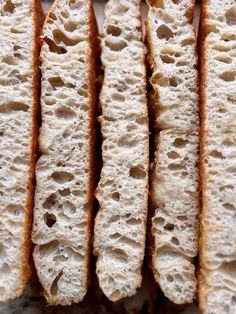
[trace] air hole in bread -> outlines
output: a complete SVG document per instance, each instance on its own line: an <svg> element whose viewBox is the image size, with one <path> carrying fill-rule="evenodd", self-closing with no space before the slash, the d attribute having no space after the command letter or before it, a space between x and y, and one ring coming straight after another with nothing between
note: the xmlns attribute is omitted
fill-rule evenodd
<svg viewBox="0 0 236 314"><path fill-rule="evenodd" d="M11 275L11 271L12 272L10 267L7 263L3 263L2 267L0 268L0 272L2 275L3 273L5 277L9 276L10 273Z"/></svg>
<svg viewBox="0 0 236 314"><path fill-rule="evenodd" d="M163 0L150 0L147 2L149 2L151 6L155 6L155 7L163 9L164 8L164 4Z"/></svg>
<svg viewBox="0 0 236 314"><path fill-rule="evenodd" d="M51 176L53 180L60 184L64 184L64 183L72 181L74 179L74 175L68 172L64 172L63 171L59 172L53 172Z"/></svg>
<svg viewBox="0 0 236 314"><path fill-rule="evenodd" d="M138 124L143 125L146 123L147 118L144 116L140 117L139 117L134 120L138 123Z"/></svg>
<svg viewBox="0 0 236 314"><path fill-rule="evenodd" d="M126 264L128 260L128 257L125 251L124 250L111 247L106 247L104 251L104 255L107 255L110 259L115 261L119 263L123 263Z"/></svg>
<svg viewBox="0 0 236 314"><path fill-rule="evenodd" d="M180 138L176 138L173 143L173 146L179 148L184 148L186 145L186 141Z"/></svg>
<svg viewBox="0 0 236 314"><path fill-rule="evenodd" d="M125 96L119 93L113 93L111 96L112 100L114 100L116 102L124 102L125 100Z"/></svg>
<svg viewBox="0 0 236 314"><path fill-rule="evenodd" d="M12 56L7 56L3 58L2 61L3 62L10 65L16 65L17 63L16 59Z"/></svg>
<svg viewBox="0 0 236 314"><path fill-rule="evenodd" d="M168 40L174 36L174 35L171 29L167 26L163 24L157 29L157 31L156 32L159 39L163 39Z"/></svg>
<svg viewBox="0 0 236 314"><path fill-rule="evenodd" d="M129 9L130 8L124 5L119 2L117 6L113 11L112 14L117 15L122 15L126 13Z"/></svg>
<svg viewBox="0 0 236 314"><path fill-rule="evenodd" d="M0 105L0 113L8 113L18 111L22 111L27 112L29 110L29 106L23 103L19 102L10 102L10 103L2 105Z"/></svg>
<svg viewBox="0 0 236 314"><path fill-rule="evenodd" d="M55 13L51 12L49 12L48 15L49 18L55 21L56 19L57 21L57 17Z"/></svg>
<svg viewBox="0 0 236 314"><path fill-rule="evenodd" d="M50 292L52 296L56 296L57 295L58 287L58 282L60 279L63 273L64 272L60 272L56 277L53 282L51 287Z"/></svg>
<svg viewBox="0 0 236 314"><path fill-rule="evenodd" d="M144 171L142 166L134 166L130 168L130 172L129 173L130 177L134 178L135 179L141 179L145 178L146 174L145 171Z"/></svg>
<svg viewBox="0 0 236 314"><path fill-rule="evenodd" d="M13 13L15 8L15 5L13 4L11 0L7 0L3 8L3 11L6 13Z"/></svg>
<svg viewBox="0 0 236 314"><path fill-rule="evenodd" d="M116 37L120 35L121 33L121 29L119 27L112 25L108 25L107 28L107 34L111 34L111 35Z"/></svg>
<svg viewBox="0 0 236 314"><path fill-rule="evenodd" d="M5 211L11 215L15 216L16 217L22 217L24 212L25 211L23 206L22 205L10 204L8 206L7 204Z"/></svg>
<svg viewBox="0 0 236 314"><path fill-rule="evenodd" d="M175 59L173 57L166 55L161 54L160 57L162 61L162 62L167 63L175 63Z"/></svg>
<svg viewBox="0 0 236 314"><path fill-rule="evenodd" d="M120 51L124 49L127 45L127 42L125 40L121 39L112 40L112 38L105 40L105 45L111 49L111 50L116 51Z"/></svg>
<svg viewBox="0 0 236 314"><path fill-rule="evenodd" d="M65 188L67 189L59 190L59 194L64 197L68 196L72 193L71 192L69 188Z"/></svg>
<svg viewBox="0 0 236 314"><path fill-rule="evenodd" d="M61 78L59 77L52 77L47 79L49 80L48 81L53 89L54 90L57 88L65 86L65 84Z"/></svg>
<svg viewBox="0 0 236 314"><path fill-rule="evenodd" d="M142 219L138 218L130 217L132 218L130 218L126 220L126 224L136 226L136 225L140 225L142 223Z"/></svg>
<svg viewBox="0 0 236 314"><path fill-rule="evenodd" d="M117 141L117 145L120 147L129 148L131 148L135 146L139 143L137 139L133 139L129 137L126 135L124 136L123 136Z"/></svg>
<svg viewBox="0 0 236 314"><path fill-rule="evenodd" d="M44 207L42 208L49 209L54 206L56 205L56 194L52 194L47 198L46 199L43 203L42 205Z"/></svg>
<svg viewBox="0 0 236 314"><path fill-rule="evenodd" d="M46 224L49 228L53 227L53 226L56 222L56 216L53 214L51 214L47 212L44 214L44 220Z"/></svg>
<svg viewBox="0 0 236 314"><path fill-rule="evenodd" d="M66 49L57 45L56 45L54 41L47 37L43 37L45 38L43 39L46 43L48 46L50 51L54 53L61 54L65 54L67 52Z"/></svg>
<svg viewBox="0 0 236 314"><path fill-rule="evenodd" d="M172 171L176 171L180 170L185 169L185 165L184 164L172 163L168 165L168 169Z"/></svg>
<svg viewBox="0 0 236 314"><path fill-rule="evenodd" d="M177 246L179 246L179 242L177 238L176 237L172 237L171 239L171 243Z"/></svg>
<svg viewBox="0 0 236 314"><path fill-rule="evenodd" d="M179 85L179 81L178 78L177 78L173 76L174 77L170 77L169 80L171 86L173 87L177 87Z"/></svg>
<svg viewBox="0 0 236 314"><path fill-rule="evenodd" d="M120 194L118 192L114 192L113 194L112 192L112 199L116 201L119 201L120 199Z"/></svg>
<svg viewBox="0 0 236 314"><path fill-rule="evenodd" d="M220 76L219 74L219 78L227 82L234 81L236 76L236 72L234 71L225 71L227 72L223 72Z"/></svg>
<svg viewBox="0 0 236 314"><path fill-rule="evenodd" d="M69 11L61 11L62 18L63 17L66 19L68 19L70 16L68 12ZM73 4L72 0L70 0L70 4Z"/></svg>
<svg viewBox="0 0 236 314"><path fill-rule="evenodd" d="M168 77L164 76L164 74L162 73L154 73L156 74L152 75L151 80L155 85L157 83L159 86L164 87L169 86L169 81Z"/></svg>
<svg viewBox="0 0 236 314"><path fill-rule="evenodd" d="M3 260L6 256L6 252L5 248L1 242L0 245L0 259Z"/></svg>
<svg viewBox="0 0 236 314"><path fill-rule="evenodd" d="M215 45L211 48L214 50L220 51L221 52L227 52L231 50L231 47L225 44L222 44L220 43Z"/></svg>
<svg viewBox="0 0 236 314"><path fill-rule="evenodd" d="M236 40L236 34L234 33L235 34L230 33L226 33L222 35L221 39L225 41L225 42L234 41Z"/></svg>
<svg viewBox="0 0 236 314"><path fill-rule="evenodd" d="M69 32L72 32L76 30L77 28L77 24L75 24L75 23L71 21L67 21L64 25L65 30Z"/></svg>
<svg viewBox="0 0 236 314"><path fill-rule="evenodd" d="M63 201L63 206L64 210L70 214L75 214L76 210L76 206L71 202L69 201L65 201L64 203Z"/></svg>
<svg viewBox="0 0 236 314"><path fill-rule="evenodd" d="M76 92L81 96L87 98L88 96L88 92L84 89L82 87ZM85 107L84 109L82 105L81 104L80 108L85 111L86 111L87 111L87 105L84 106L86 106L86 110L85 109Z"/></svg>
<svg viewBox="0 0 236 314"><path fill-rule="evenodd" d="M165 225L164 228L165 230L169 231L173 231L175 227L173 226L175 225L169 223Z"/></svg>
<svg viewBox="0 0 236 314"><path fill-rule="evenodd" d="M194 38L188 38L186 39L185 39L181 41L181 45L182 47L190 45L193 45L195 42Z"/></svg>
<svg viewBox="0 0 236 314"><path fill-rule="evenodd" d="M217 25L212 25L206 24L205 27L205 31L207 35L211 33L218 33L219 31L219 29L215 26Z"/></svg>
<svg viewBox="0 0 236 314"><path fill-rule="evenodd" d="M76 116L76 114L74 110L73 111L70 107L64 106L62 106L58 108L55 112L57 118L59 119L70 120L75 118Z"/></svg>
<svg viewBox="0 0 236 314"><path fill-rule="evenodd" d="M234 205L229 203L224 203L223 206L225 209L229 210L234 212L236 209Z"/></svg>
<svg viewBox="0 0 236 314"><path fill-rule="evenodd" d="M168 158L172 159L176 159L180 157L180 156L177 152L173 151L167 153Z"/></svg>
<svg viewBox="0 0 236 314"><path fill-rule="evenodd" d="M168 275L167 278L167 279L169 282L173 282L174 281L174 277L172 275Z"/></svg>
<svg viewBox="0 0 236 314"><path fill-rule="evenodd" d="M236 25L236 7L233 7L229 9L225 14L226 19L226 23L229 25Z"/></svg>
<svg viewBox="0 0 236 314"><path fill-rule="evenodd" d="M212 150L209 155L212 157L216 158L223 159L225 158L223 154L220 152L216 150Z"/></svg>

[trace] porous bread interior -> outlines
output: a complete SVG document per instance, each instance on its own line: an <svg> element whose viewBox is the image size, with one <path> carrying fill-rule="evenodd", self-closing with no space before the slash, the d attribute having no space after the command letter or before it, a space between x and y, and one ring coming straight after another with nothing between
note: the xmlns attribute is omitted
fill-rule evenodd
<svg viewBox="0 0 236 314"><path fill-rule="evenodd" d="M109 0L105 9L105 20L103 28L102 49L102 62L105 69L105 76L100 98L102 113L100 118L103 139L102 150L102 156L103 164L100 181L97 189L96 196L101 206L95 221L94 252L98 257L96 268L100 286L107 297L112 301L116 301L124 297L133 295L141 284L141 270L144 254L148 188L148 125L146 91L146 76L144 62L144 47L141 41L141 30L140 1L116 0Z"/></svg>
<svg viewBox="0 0 236 314"><path fill-rule="evenodd" d="M32 237L33 241L36 245L34 251L34 261L39 279L44 289L44 294L49 304L57 304L68 305L82 300L87 291L88 277L88 267L92 204L91 199L91 183L94 179L91 174L93 163L91 152L91 138L93 134L92 124L94 103L95 78L90 74L95 71L92 67L91 34L92 25L91 18L91 1L73 0L57 0L48 14L43 31L43 44L41 53L42 85L41 95L42 117L42 124L39 141L42 154L37 163L36 174L37 185L35 200L34 221Z"/></svg>
<svg viewBox="0 0 236 314"><path fill-rule="evenodd" d="M198 77L196 68L197 60L195 48L195 35L192 23L193 5L191 0L177 1L166 1L150 1L149 11L147 19L147 37L149 52L149 59L152 71L151 83L155 92L156 102L154 112L156 135L155 165L151 181L151 206L154 212L152 220L153 249L152 264L155 277L165 295L172 301L178 304L192 302L196 293L196 284L194 259L198 251L198 230L199 196L198 188L199 177L197 164L198 160L199 134Z"/></svg>
<svg viewBox="0 0 236 314"><path fill-rule="evenodd" d="M34 170L32 158L33 143L35 135L33 130L35 121L33 121L35 101L34 96L34 64L35 44L34 40L36 24L34 17L35 8L32 1L28 0L8 0L0 2L0 29L1 37L0 66L0 159L1 163L0 170L0 303L21 295L30 275L29 255L30 247L29 243L31 218L32 181Z"/></svg>
<svg viewBox="0 0 236 314"><path fill-rule="evenodd" d="M236 313L236 241L235 224L236 202L236 169L235 165L236 157L236 81L236 4L234 0L222 1L204 1L202 20L202 31L205 36L202 46L202 71L201 75L202 85L202 150L201 157L203 205L201 223L200 254L200 271L199 292L200 306L205 314L231 314Z"/></svg>

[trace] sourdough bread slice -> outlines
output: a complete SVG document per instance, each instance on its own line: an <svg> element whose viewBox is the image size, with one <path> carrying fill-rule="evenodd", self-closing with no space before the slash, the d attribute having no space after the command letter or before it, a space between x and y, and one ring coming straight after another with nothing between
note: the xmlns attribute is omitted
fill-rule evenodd
<svg viewBox="0 0 236 314"><path fill-rule="evenodd" d="M199 124L198 74L196 70L197 59L196 52L196 40L192 22L193 12L193 1L189 0L177 1L164 1L150 1L148 16L146 21L147 33L148 55L152 71L151 82L154 92L155 105L152 111L154 116L156 145L154 168L151 179L151 190L150 194L152 215L152 266L155 277L165 295L172 301L178 304L193 302L196 292L196 284L194 259L198 251L198 230L199 196L198 188L199 182L198 166Z"/></svg>
<svg viewBox="0 0 236 314"><path fill-rule="evenodd" d="M141 271L144 254L147 210L148 188L148 173L149 149L148 118L146 94L146 74L144 62L144 47L141 41L142 36L141 31L140 1L111 0L106 4L102 43L102 61L104 68L104 81L100 97L102 112L100 119L103 139L102 148L102 157L103 165L99 184L96 193L100 206L95 222L94 247L94 254L98 256L96 268L100 286L107 297L112 301L116 301L124 297L133 295L141 284Z"/></svg>
<svg viewBox="0 0 236 314"><path fill-rule="evenodd" d="M39 1L23 0L8 0L0 2L0 27L1 41L0 64L0 188L0 303L20 296L31 276L30 258L31 248L31 242L30 237L31 231L34 185L34 177L36 156L38 127L37 122L37 116L39 108L39 93L38 86L40 81L38 60L39 48L39 39L40 26L43 16Z"/></svg>
<svg viewBox="0 0 236 314"><path fill-rule="evenodd" d="M96 106L95 71L96 53L98 45L96 35L97 29L91 0L56 0L46 18L43 31L43 43L41 52L42 86L41 94L42 120L39 142L42 155L37 162L36 175L37 185L35 198L34 221L32 237L35 244L34 255L34 260L39 279L44 289L44 294L49 304L59 304L66 305L83 300L87 290L89 270L92 214L93 210L95 177L94 172L95 164L95 152L94 148L95 132L95 112Z"/></svg>
<svg viewBox="0 0 236 314"><path fill-rule="evenodd" d="M204 313L211 314L231 314L236 313L236 235L235 231L236 225L236 169L235 165L236 159L236 73L236 2L232 0L223 1L218 0L214 1L204 1L202 9L201 24L202 41L201 46L201 100L202 104L201 157L202 204L200 248L200 261L199 294L200 306Z"/></svg>

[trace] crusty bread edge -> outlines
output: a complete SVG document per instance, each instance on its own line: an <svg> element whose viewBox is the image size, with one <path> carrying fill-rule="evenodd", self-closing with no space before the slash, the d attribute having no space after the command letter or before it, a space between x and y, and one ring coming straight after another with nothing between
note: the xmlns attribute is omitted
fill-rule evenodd
<svg viewBox="0 0 236 314"><path fill-rule="evenodd" d="M200 139L200 166L201 188L202 193L201 196L201 212L200 219L199 242L199 259L198 282L198 291L199 305L201 310L204 310L206 306L207 291L207 287L205 285L205 279L202 271L205 259L204 250L204 246L206 242L206 226L204 226L204 217L207 210L207 199L204 192L206 189L207 174L204 162L205 154L205 149L207 145L206 136L207 129L206 126L206 97L205 90L207 82L206 81L207 70L206 59L206 33L205 26L207 14L207 0L203 0L201 8L200 25L199 32L200 36L199 43L200 72L200 114L201 118Z"/></svg>
<svg viewBox="0 0 236 314"><path fill-rule="evenodd" d="M146 151L147 161L146 167L147 166L146 185L144 193L146 194L146 198L145 201L146 206L147 207L143 208L143 212L146 212L146 218L144 222L143 223L143 232L145 236L145 239L146 239L147 229L148 209L148 205L149 183L149 174L148 170L149 166L149 132L148 134L148 138L145 153ZM143 90L145 95L146 101L146 119L145 123L148 127L149 125L148 107L147 90L147 76L145 56L145 52L143 52L143 58L142 63L144 66L144 79ZM142 281L142 270L145 251L146 240L145 240L142 246L142 256L140 256L141 266L141 271L140 275L137 275L138 279L137 280L138 283L137 287L138 289L141 285ZM141 3L140 0L138 5L137 3L139 15L138 13L139 26L137 27L137 31L141 33L141 37L140 41L142 42L142 24L141 7ZM129 297L135 294L136 290L131 293L127 294L124 296L120 295L119 297L111 297L104 292L106 291L102 291L110 301L115 302L119 301L125 297ZM102 95L102 89L99 96L99 107L102 111L102 103L101 99ZM94 248L94 252L93 250L94 255L98 258L100 254ZM95 224L96 226L96 222L99 218L99 212L101 209L100 207L97 215L96 215L95 220ZM96 272L98 280L99 280L98 270L96 265ZM95 194L97 194L100 188L98 186ZM101 125L103 121L100 116L99 122L100 121ZM104 72L106 68L107 67L104 67ZM103 136L102 134L102 138L103 140Z"/></svg>

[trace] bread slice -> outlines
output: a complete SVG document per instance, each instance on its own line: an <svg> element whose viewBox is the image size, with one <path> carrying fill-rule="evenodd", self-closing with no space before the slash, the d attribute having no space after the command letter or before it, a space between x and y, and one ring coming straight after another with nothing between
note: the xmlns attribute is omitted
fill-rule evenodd
<svg viewBox="0 0 236 314"><path fill-rule="evenodd" d="M40 80L38 60L40 23L43 17L39 1L23 0L8 0L0 2L0 27L1 41L0 64L0 159L1 163L0 170L0 303L20 296L31 276L30 258L31 248L31 242L30 238L31 230L34 186L35 156L37 145L37 135L38 131L37 118L39 107L39 94L37 88Z"/></svg>
<svg viewBox="0 0 236 314"><path fill-rule="evenodd" d="M192 302L196 293L196 284L194 258L197 254L198 249L199 179L198 167L199 131L199 117L198 74L196 68L197 63L195 34L192 22L193 14L193 1L189 0L177 1L150 1L148 16L146 22L147 34L148 54L152 72L151 83L154 91L155 105L153 112L155 124L156 147L154 168L151 179L151 189L150 196L153 215L152 222L152 266L155 277L165 295L173 302L179 304Z"/></svg>
<svg viewBox="0 0 236 314"><path fill-rule="evenodd" d="M100 286L107 297L112 301L116 301L124 297L133 295L141 284L141 271L144 254L147 210L148 188L149 137L148 130L148 119L146 93L146 74L144 62L144 47L141 41L142 36L141 31L140 0L109 0L105 8L105 19L103 28L102 49L102 62L105 70L103 87L100 96L102 115L99 119L101 123L103 140L102 147L102 159L103 163L100 180L96 193L100 208L95 220L94 249L94 254L98 256L96 268Z"/></svg>
<svg viewBox="0 0 236 314"><path fill-rule="evenodd" d="M236 203L236 112L235 108L236 102L236 2L232 0L224 1L216 0L203 2L201 21L202 40L201 45L201 101L202 105L201 156L202 202L200 249L200 261L199 294L200 306L204 313L210 314L231 314L236 313L236 235L235 231Z"/></svg>
<svg viewBox="0 0 236 314"><path fill-rule="evenodd" d="M41 52L42 86L41 94L42 120L39 142L42 155L37 163L36 174L37 185L35 198L34 221L32 237L35 244L34 255L34 260L39 279L44 289L44 294L49 304L53 305L58 304L66 305L82 300L86 293L88 284L92 219L95 182L95 151L94 147L95 133L95 111L96 107L95 70L96 55L98 46L96 34L97 29L91 0L56 0L47 16L43 31L43 43Z"/></svg>

